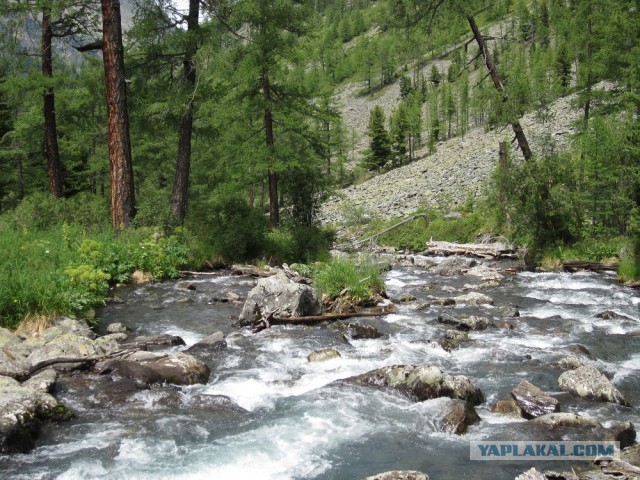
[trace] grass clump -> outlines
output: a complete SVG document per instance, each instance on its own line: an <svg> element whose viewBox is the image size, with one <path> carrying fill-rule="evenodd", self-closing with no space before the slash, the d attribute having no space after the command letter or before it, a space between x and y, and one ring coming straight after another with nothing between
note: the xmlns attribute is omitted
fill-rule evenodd
<svg viewBox="0 0 640 480"><path fill-rule="evenodd" d="M326 263L318 264L313 270L312 275L315 287L321 295L326 295L331 298L345 296L355 303L360 304L373 297L378 293L384 291L384 281L381 274L380 266L375 264L369 259L356 260L352 258L334 258Z"/></svg>

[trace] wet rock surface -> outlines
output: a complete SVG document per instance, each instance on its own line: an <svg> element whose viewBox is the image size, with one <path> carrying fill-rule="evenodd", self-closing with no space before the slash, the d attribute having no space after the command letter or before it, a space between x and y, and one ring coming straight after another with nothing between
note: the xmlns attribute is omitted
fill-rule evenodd
<svg viewBox="0 0 640 480"><path fill-rule="evenodd" d="M529 419L539 417L548 413L558 412L560 408L559 401L524 379L521 383L512 390L511 394L521 410L524 417Z"/></svg>
<svg viewBox="0 0 640 480"><path fill-rule="evenodd" d="M573 394L582 397L624 405L628 405L627 401L618 389L596 368L592 366L581 366L575 369L565 372L559 377L558 381L560 388Z"/></svg>

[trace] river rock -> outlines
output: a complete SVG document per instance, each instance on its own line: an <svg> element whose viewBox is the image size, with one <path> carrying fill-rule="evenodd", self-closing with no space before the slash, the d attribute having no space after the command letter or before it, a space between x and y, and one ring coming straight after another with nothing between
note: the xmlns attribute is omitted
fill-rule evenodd
<svg viewBox="0 0 640 480"><path fill-rule="evenodd" d="M131 395L149 387L134 380L127 378L121 378L96 387L96 391L94 395L95 399L101 403L111 405L123 405L129 402Z"/></svg>
<svg viewBox="0 0 640 480"><path fill-rule="evenodd" d="M91 329L85 321L80 319L72 319L64 317L59 317L54 320L53 325L40 333L36 331L25 331L24 334L28 336L24 339L26 344L35 347L41 346L55 340L56 338L70 334L74 334L78 337L84 337L88 339L92 339L96 338L96 334Z"/></svg>
<svg viewBox="0 0 640 480"><path fill-rule="evenodd" d="M447 433L451 433L460 435L465 433L469 426L479 422L480 418L477 413L473 405L466 401L462 400L452 400L451 404L449 405L445 414L439 425L439 429Z"/></svg>
<svg viewBox="0 0 640 480"><path fill-rule="evenodd" d="M640 467L640 444L635 444L630 446L623 449L620 456L621 460L622 460L636 466Z"/></svg>
<svg viewBox="0 0 640 480"><path fill-rule="evenodd" d="M268 312L277 312L278 316L283 318L319 315L321 311L321 306L312 288L306 285L291 281L283 272L269 277L260 279L255 287L250 291L239 318L239 324L244 326L250 324L259 319Z"/></svg>
<svg viewBox="0 0 640 480"><path fill-rule="evenodd" d="M504 305L496 307L497 311L502 318L509 318L520 317L520 313L518 305L507 304L509 305Z"/></svg>
<svg viewBox="0 0 640 480"><path fill-rule="evenodd" d="M473 316L458 318L452 316L448 314L438 315L437 322L455 326L459 330L465 331L474 330L485 330L490 324L489 320L485 317Z"/></svg>
<svg viewBox="0 0 640 480"><path fill-rule="evenodd" d="M373 339L380 338L382 335L374 325L362 324L358 322L342 321L333 323L332 327L343 334L347 338L352 340L369 339Z"/></svg>
<svg viewBox="0 0 640 480"><path fill-rule="evenodd" d="M100 372L102 374L110 374L114 377L127 378L144 385L150 385L156 383L169 383L181 385L203 384L207 382L210 374L209 367L199 359L184 353L179 352L168 355L157 354L144 360L136 361L129 359L124 360L120 359L107 361Z"/></svg>
<svg viewBox="0 0 640 480"><path fill-rule="evenodd" d="M504 276L495 269L494 268L490 268L484 265L479 264L467 270L466 275L480 278L483 281L499 281L504 279Z"/></svg>
<svg viewBox="0 0 640 480"><path fill-rule="evenodd" d="M623 449L635 444L636 438L636 433L634 425L630 422L621 422L608 427L608 430L611 431L614 436L615 441L620 442L620 448Z"/></svg>
<svg viewBox="0 0 640 480"><path fill-rule="evenodd" d="M0 328L0 375L13 376L28 369L30 365L27 359L30 353L30 349L23 343L21 339L5 328Z"/></svg>
<svg viewBox="0 0 640 480"><path fill-rule="evenodd" d="M490 412L495 413L503 414L515 417L521 418L523 417L521 408L515 400L498 400L492 407Z"/></svg>
<svg viewBox="0 0 640 480"><path fill-rule="evenodd" d="M564 472L560 473L552 471L545 471L543 474L532 467L532 468L514 478L517 480L579 480L580 477L572 472Z"/></svg>
<svg viewBox="0 0 640 480"><path fill-rule="evenodd" d="M578 415L578 414L566 412L558 412L554 413L550 413L534 418L527 423L543 426L552 429L563 427L602 427L600 423L595 420Z"/></svg>
<svg viewBox="0 0 640 480"><path fill-rule="evenodd" d="M71 413L51 395L41 390L37 383L25 386L12 378L0 376L0 453L26 453L35 446L35 440L39 433L42 422L46 420L57 421L72 417Z"/></svg>
<svg viewBox="0 0 640 480"><path fill-rule="evenodd" d="M438 339L437 342L445 351L450 351L454 349L458 348L461 343L468 340L469 338L468 334L465 332L457 330L447 330L443 338Z"/></svg>
<svg viewBox="0 0 640 480"><path fill-rule="evenodd" d="M523 413L524 418L530 419L538 417L545 414L559 411L559 404L558 400L552 397L537 387L525 380L523 380L512 390L511 394Z"/></svg>
<svg viewBox="0 0 640 480"><path fill-rule="evenodd" d="M629 405L623 396L618 390L599 370L592 366L581 366L579 368L565 372L559 377L558 382L562 390L581 397L610 402L622 405Z"/></svg>
<svg viewBox="0 0 640 480"><path fill-rule="evenodd" d="M574 370L582 366L583 366L583 361L578 357L574 355L570 355L560 359L558 362L559 367L565 370Z"/></svg>
<svg viewBox="0 0 640 480"><path fill-rule="evenodd" d="M428 475L418 471L391 471L382 473L367 477L361 480L429 480Z"/></svg>
<svg viewBox="0 0 640 480"><path fill-rule="evenodd" d="M453 298L456 304L479 305L493 305L494 301L491 297L477 292L470 292L466 294L454 297Z"/></svg>
<svg viewBox="0 0 640 480"><path fill-rule="evenodd" d="M431 269L432 273L443 276L456 276L464 274L469 269L477 265L477 261L468 258L457 256L451 256L446 259Z"/></svg>
<svg viewBox="0 0 640 480"><path fill-rule="evenodd" d="M340 353L337 350L329 348L330 349L324 349L316 351L311 353L306 357L309 362L321 362L341 357Z"/></svg>
<svg viewBox="0 0 640 480"><path fill-rule="evenodd" d="M68 333L57 337L40 347L34 349L27 359L31 365L35 365L42 361L55 359L70 358L83 358L97 356L103 353L102 349L96 345L94 341L87 337L73 333ZM65 363L54 365L57 370L67 371L75 369L84 364L81 363Z"/></svg>
<svg viewBox="0 0 640 480"><path fill-rule="evenodd" d="M131 331L129 327L126 325L120 322L115 322L110 324L109 324L107 328L107 333L112 334L122 333L127 334Z"/></svg>
<svg viewBox="0 0 640 480"><path fill-rule="evenodd" d="M596 318L598 318L610 320L624 320L633 321L633 319L625 315L617 313L617 312L609 310L606 310L595 315Z"/></svg>
<svg viewBox="0 0 640 480"><path fill-rule="evenodd" d="M206 337L198 342L198 343L203 344L215 345L224 340L224 333L220 331L218 331Z"/></svg>
<svg viewBox="0 0 640 480"><path fill-rule="evenodd" d="M374 370L361 375L346 379L346 381L354 384L392 389L398 392L413 401L422 401L435 398L445 397L470 401L473 405L478 405L484 401L484 396L478 387L474 385L468 377L460 375L454 376L443 373L438 367L431 365L395 365Z"/></svg>

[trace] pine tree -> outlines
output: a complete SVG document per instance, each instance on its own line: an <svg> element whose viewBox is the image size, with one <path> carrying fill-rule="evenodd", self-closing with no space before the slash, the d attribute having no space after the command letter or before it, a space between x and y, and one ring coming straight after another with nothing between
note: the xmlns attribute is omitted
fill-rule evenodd
<svg viewBox="0 0 640 480"><path fill-rule="evenodd" d="M391 143L388 132L385 127L385 116L381 107L376 104L370 115L367 132L370 138L369 149L365 152L364 165L369 170L380 169L384 167L391 157Z"/></svg>

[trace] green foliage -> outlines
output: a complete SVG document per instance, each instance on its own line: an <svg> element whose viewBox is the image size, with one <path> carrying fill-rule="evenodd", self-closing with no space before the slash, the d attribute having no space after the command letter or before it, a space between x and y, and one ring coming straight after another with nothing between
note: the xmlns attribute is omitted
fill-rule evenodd
<svg viewBox="0 0 640 480"><path fill-rule="evenodd" d="M333 298L344 294L356 303L360 303L372 297L377 292L384 291L384 282L380 270L380 266L375 264L369 259L334 258L327 263L318 264L314 267L312 276L315 287L319 292Z"/></svg>
<svg viewBox="0 0 640 480"><path fill-rule="evenodd" d="M213 252L228 261L241 261L256 258L260 253L267 227L266 217L257 209L250 207L242 197L234 192L223 191L218 193L211 203L207 206L206 219L204 226L208 232L207 236L213 247ZM206 232L199 232L201 236Z"/></svg>
<svg viewBox="0 0 640 480"><path fill-rule="evenodd" d="M385 127L385 116L381 107L376 104L370 115L367 132L370 138L369 148L365 153L364 165L368 170L380 169L384 167L391 157L391 143L388 132Z"/></svg>
<svg viewBox="0 0 640 480"><path fill-rule="evenodd" d="M270 263L278 265L285 263L296 263L300 262L307 263L324 260L328 256L328 252L334 239L335 233L332 229L322 229L312 226L297 226L299 227L280 228L269 232L265 235L265 239L263 256Z"/></svg>

